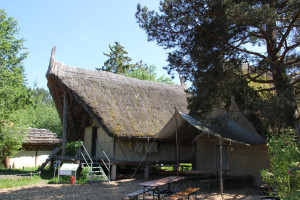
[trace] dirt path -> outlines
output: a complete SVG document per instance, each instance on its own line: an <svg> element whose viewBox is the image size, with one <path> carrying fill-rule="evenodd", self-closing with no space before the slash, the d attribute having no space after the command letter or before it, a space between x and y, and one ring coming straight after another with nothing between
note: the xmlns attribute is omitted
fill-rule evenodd
<svg viewBox="0 0 300 200"><path fill-rule="evenodd" d="M113 200L126 199L125 195L136 190L142 188L137 184L144 180L123 179L123 180L114 181L109 184L105 182L93 184L94 185L80 185L58 184L43 184L26 186L4 189L0 189L0 199L30 199L34 200L39 199L94 199ZM225 199L255 200L260 198L261 195L259 190L251 188L244 188L240 189L230 189L224 190L224 195ZM207 190L201 188L200 192L197 194L198 199L210 199L212 200L221 199L217 187L208 193ZM152 195L147 193L146 199L152 199ZM179 186L174 185L175 191ZM191 199L196 199L193 195ZM139 196L139 199L142 199L142 196Z"/></svg>

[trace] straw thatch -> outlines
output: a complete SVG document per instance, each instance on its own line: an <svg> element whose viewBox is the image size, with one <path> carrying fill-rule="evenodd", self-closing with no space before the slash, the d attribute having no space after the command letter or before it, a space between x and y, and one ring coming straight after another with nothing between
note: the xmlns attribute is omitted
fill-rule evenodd
<svg viewBox="0 0 300 200"><path fill-rule="evenodd" d="M129 138L152 137L161 130L170 119L174 113L174 107L183 112L187 113L187 95L182 86L164 84L155 82L139 80L108 72L83 69L68 66L55 60L53 55L50 60L49 68L46 76L48 80L48 86L53 98L62 121L63 117L64 94L66 91L68 102L67 117L67 140L75 140L79 138L83 138L84 127L88 126L95 125L95 121L107 131L111 136Z"/></svg>
<svg viewBox="0 0 300 200"><path fill-rule="evenodd" d="M45 129L29 128L29 129L28 133L26 137L23 141L23 144L27 145L42 144L57 144L61 143L62 140L55 134L57 133L53 133L49 130Z"/></svg>

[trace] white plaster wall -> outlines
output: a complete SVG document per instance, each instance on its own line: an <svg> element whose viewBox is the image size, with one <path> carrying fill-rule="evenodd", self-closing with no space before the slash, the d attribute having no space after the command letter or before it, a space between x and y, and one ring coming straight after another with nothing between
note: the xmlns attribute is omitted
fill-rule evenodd
<svg viewBox="0 0 300 200"><path fill-rule="evenodd" d="M10 162L9 165L13 166L13 164L15 168L31 167L35 167L35 163L36 151L23 151L18 153L12 158L10 158ZM37 162L36 166L39 166L43 164L48 158L51 155L52 151L38 151Z"/></svg>

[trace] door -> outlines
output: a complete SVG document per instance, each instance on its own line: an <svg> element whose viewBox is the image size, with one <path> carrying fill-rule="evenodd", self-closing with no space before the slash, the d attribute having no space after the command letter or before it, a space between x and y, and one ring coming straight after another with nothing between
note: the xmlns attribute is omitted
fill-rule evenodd
<svg viewBox="0 0 300 200"><path fill-rule="evenodd" d="M93 127L92 130L92 135L91 150L91 156L94 157L96 156L96 150L97 142L96 144L97 140L97 127Z"/></svg>
<svg viewBox="0 0 300 200"><path fill-rule="evenodd" d="M223 171L225 169L227 169L227 164L228 156L227 145L222 145L222 167ZM220 145L217 145L216 148L216 169L220 169ZM223 174L226 174L226 172L223 172Z"/></svg>

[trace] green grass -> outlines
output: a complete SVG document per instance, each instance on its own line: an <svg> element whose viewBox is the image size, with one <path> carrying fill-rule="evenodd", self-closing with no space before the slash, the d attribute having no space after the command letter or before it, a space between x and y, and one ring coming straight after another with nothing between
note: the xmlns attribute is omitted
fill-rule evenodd
<svg viewBox="0 0 300 200"><path fill-rule="evenodd" d="M44 183L48 183L51 178L51 174L53 177L52 170L51 171L50 167L46 167L41 173L40 176L36 174L31 177L33 178L30 178L30 172L35 173L35 171L39 168L37 167L35 168L24 168L24 172L23 169L10 169L0 168L0 175L17 175L26 174L26 176L17 176L13 178L8 178L0 179L0 188L8 188L20 186L36 184Z"/></svg>
<svg viewBox="0 0 300 200"><path fill-rule="evenodd" d="M185 165L184 166L183 171L188 170L192 170L192 163L180 163L180 165ZM173 171L176 169L174 167L170 166L165 166L167 167L162 166L161 169L162 170L169 171ZM182 170L182 166L181 166L180 170Z"/></svg>
<svg viewBox="0 0 300 200"><path fill-rule="evenodd" d="M25 174L36 171L39 168L37 167L32 167L28 168L24 168L24 170L22 169L12 169L4 168L0 168L0 175L4 175L19 174Z"/></svg>
<svg viewBox="0 0 300 200"><path fill-rule="evenodd" d="M72 176L60 176L60 178L58 182L57 172L56 170L55 178L53 178L54 172L50 167L45 167L42 171L40 175L33 175L31 181L30 178L30 172L35 173L38 168L39 167L28 168L20 169L12 169L0 168L0 175L15 175L28 174L28 176L18 176L15 178L4 179L0 179L0 189L3 188L9 188L13 187L29 185L45 183L43 184L69 184L70 182L70 177ZM88 183L86 176L86 172L82 174L82 170L78 170L77 173L77 177L76 184L84 184Z"/></svg>
<svg viewBox="0 0 300 200"><path fill-rule="evenodd" d="M4 179L0 179L0 188L9 188L13 187L29 185L41 183L45 183L48 181L44 181L38 176L33 176L31 180L30 181L30 177L16 178Z"/></svg>

